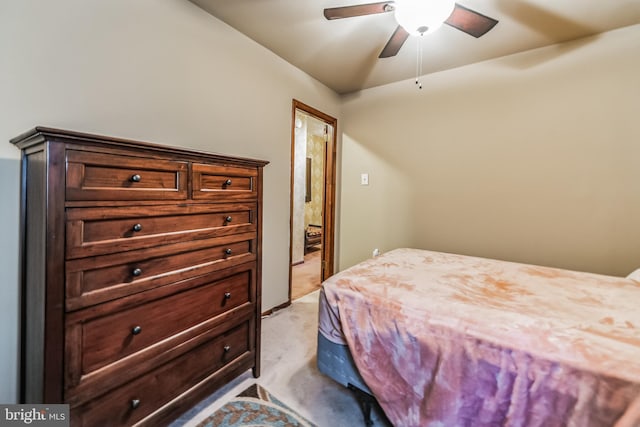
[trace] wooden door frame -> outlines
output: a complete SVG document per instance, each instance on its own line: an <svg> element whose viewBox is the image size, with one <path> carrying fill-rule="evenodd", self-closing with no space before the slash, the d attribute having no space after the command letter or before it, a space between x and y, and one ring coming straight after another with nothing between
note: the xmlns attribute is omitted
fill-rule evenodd
<svg viewBox="0 0 640 427"><path fill-rule="evenodd" d="M292 290L293 222L294 197L295 143L295 116L297 109L319 120L332 127L332 135L328 138L325 156L324 169L323 225L322 242L322 253L321 280L324 280L334 274L335 238L335 208L336 184L337 119L293 98L292 105L291 136L291 167L290 200L290 233L289 256L289 288L288 301L291 302Z"/></svg>

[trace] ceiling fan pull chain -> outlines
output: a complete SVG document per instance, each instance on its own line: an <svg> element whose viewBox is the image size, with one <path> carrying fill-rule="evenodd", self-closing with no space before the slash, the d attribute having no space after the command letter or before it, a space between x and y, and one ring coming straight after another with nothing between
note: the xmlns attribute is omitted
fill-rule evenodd
<svg viewBox="0 0 640 427"><path fill-rule="evenodd" d="M418 85L419 85L419 74L419 53L420 45L419 40L416 40L416 66L415 73L416 71L415 84Z"/></svg>
<svg viewBox="0 0 640 427"><path fill-rule="evenodd" d="M420 70L420 76L424 75L423 74L423 61L424 41L424 33L423 31L420 35L419 46L419 55L420 67L419 72ZM422 85L420 82L419 89L422 89Z"/></svg>
<svg viewBox="0 0 640 427"><path fill-rule="evenodd" d="M420 81L420 77L423 71L422 64L423 57L422 46L423 39L424 35L424 31L420 33L420 37L416 43L417 48L416 53L416 75L415 84L418 85L418 89L422 90L422 84Z"/></svg>

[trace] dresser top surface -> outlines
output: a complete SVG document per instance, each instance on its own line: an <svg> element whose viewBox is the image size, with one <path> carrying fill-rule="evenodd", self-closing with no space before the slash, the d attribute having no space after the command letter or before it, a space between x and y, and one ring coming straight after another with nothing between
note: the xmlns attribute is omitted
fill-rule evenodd
<svg viewBox="0 0 640 427"><path fill-rule="evenodd" d="M196 156L205 157L211 160L245 165L257 167L265 167L270 161L224 155L210 152L195 150L183 147L179 147L107 136L74 131L38 126L10 140L10 142L19 148L24 149L43 142L47 140L52 140L67 143L110 145L116 147L150 150L163 153L186 156Z"/></svg>

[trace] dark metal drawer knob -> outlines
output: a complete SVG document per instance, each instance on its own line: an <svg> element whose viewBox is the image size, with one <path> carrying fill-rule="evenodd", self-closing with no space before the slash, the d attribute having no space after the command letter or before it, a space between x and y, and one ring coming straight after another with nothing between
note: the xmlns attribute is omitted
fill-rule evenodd
<svg viewBox="0 0 640 427"><path fill-rule="evenodd" d="M136 174L132 176L131 179L132 182L140 182L141 180L141 176L137 174Z"/></svg>
<svg viewBox="0 0 640 427"><path fill-rule="evenodd" d="M142 225L138 223L133 226L133 231L136 232L140 232L142 229Z"/></svg>
<svg viewBox="0 0 640 427"><path fill-rule="evenodd" d="M229 345L225 345L223 349L225 353L228 353L230 351L231 347Z"/></svg>
<svg viewBox="0 0 640 427"><path fill-rule="evenodd" d="M230 292L226 292L224 295L225 300L226 299L230 299L231 298L231 294Z"/></svg>
<svg viewBox="0 0 640 427"><path fill-rule="evenodd" d="M224 186L230 186L232 185L232 181L231 179L227 179L224 184L226 185Z"/></svg>
<svg viewBox="0 0 640 427"><path fill-rule="evenodd" d="M136 268L132 270L132 275L136 277L140 276L142 273L142 269L138 268Z"/></svg>
<svg viewBox="0 0 640 427"><path fill-rule="evenodd" d="M228 216L225 218L225 223L226 221L228 223L232 221L232 217L230 216Z"/></svg>
<svg viewBox="0 0 640 427"><path fill-rule="evenodd" d="M225 250L225 254L227 255L231 255L232 253L232 249L228 248Z"/></svg>
<svg viewBox="0 0 640 427"><path fill-rule="evenodd" d="M137 335L141 333L142 329L141 326L137 325L132 328L131 332L133 335Z"/></svg>
<svg viewBox="0 0 640 427"><path fill-rule="evenodd" d="M131 408L134 409L138 408L140 404L141 403L139 399L132 399L130 403Z"/></svg>

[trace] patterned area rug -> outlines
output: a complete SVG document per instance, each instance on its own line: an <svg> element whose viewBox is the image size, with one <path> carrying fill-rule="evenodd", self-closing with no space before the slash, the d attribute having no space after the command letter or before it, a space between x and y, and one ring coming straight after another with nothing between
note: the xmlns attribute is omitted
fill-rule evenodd
<svg viewBox="0 0 640 427"><path fill-rule="evenodd" d="M198 427L237 427L244 426L279 427L317 427L280 401L259 385L254 384L198 424Z"/></svg>

